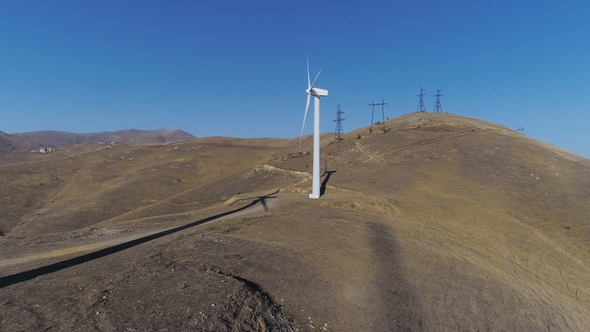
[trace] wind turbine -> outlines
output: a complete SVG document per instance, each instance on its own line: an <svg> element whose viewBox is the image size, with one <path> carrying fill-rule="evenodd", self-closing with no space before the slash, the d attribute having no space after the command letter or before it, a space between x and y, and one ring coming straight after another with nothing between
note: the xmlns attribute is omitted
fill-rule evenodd
<svg viewBox="0 0 590 332"><path fill-rule="evenodd" d="M308 88L306 92L308 95L301 133L299 146L301 146L301 142L311 96L314 96L314 133L313 156L312 192L309 196L309 198L320 198L320 97L325 97L328 95L328 91L320 88L315 88L315 83L321 72L320 70L312 83L310 83L309 66L309 62L307 58L307 68Z"/></svg>

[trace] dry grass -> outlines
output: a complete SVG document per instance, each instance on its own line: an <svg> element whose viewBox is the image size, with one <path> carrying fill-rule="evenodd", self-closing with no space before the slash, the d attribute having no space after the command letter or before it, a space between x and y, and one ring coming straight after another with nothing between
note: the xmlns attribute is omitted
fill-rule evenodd
<svg viewBox="0 0 590 332"><path fill-rule="evenodd" d="M0 244L5 259L19 258L18 246L30 254L63 250L119 239L138 231L151 231L193 221L242 206L261 196L272 194L278 200L267 210L192 229L91 262L0 289L7 312L24 317L32 312L14 308L28 308L40 301L48 305L34 315L40 329L50 324L80 330L91 325L96 330L116 330L120 327L140 328L150 320L162 328L200 328L231 330L231 325L263 330L275 323L277 329L356 331L402 330L431 331L562 330L581 331L590 329L590 180L590 161L495 124L448 114L413 113L386 121L387 132L365 128L347 134L340 147L324 135L322 163L331 173L321 200L308 200L312 141L306 137L300 150L297 140L209 138L165 145L106 147L97 145L70 148L42 156L7 154L2 162L2 195L9 203L1 205L3 237ZM157 303L170 309L141 321L137 307L126 299L148 302L154 289L166 294ZM94 304L72 299L97 295L85 287L109 291L109 300ZM50 303L55 297L84 314L79 318ZM12 267L2 275L44 264L40 261ZM10 326L8 316L0 314L0 329ZM40 291L36 300L26 298L34 290ZM66 293L68 285L75 285L81 289ZM104 314L102 321L95 317L96 308ZM143 309L158 311L153 303ZM187 310L182 318L174 312ZM246 302L248 310L237 309ZM110 233L109 229L130 230Z"/></svg>

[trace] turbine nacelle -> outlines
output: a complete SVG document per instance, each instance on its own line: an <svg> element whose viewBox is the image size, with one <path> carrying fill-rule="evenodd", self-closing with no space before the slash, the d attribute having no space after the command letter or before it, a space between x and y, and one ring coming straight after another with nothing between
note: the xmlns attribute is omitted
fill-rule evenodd
<svg viewBox="0 0 590 332"><path fill-rule="evenodd" d="M328 96L328 90L312 87L313 88L308 88L306 91L306 93L315 97L324 97Z"/></svg>

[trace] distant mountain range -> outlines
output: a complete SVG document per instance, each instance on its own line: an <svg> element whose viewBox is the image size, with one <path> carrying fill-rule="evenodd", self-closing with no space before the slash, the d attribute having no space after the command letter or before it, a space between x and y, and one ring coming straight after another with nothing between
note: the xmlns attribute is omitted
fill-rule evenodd
<svg viewBox="0 0 590 332"><path fill-rule="evenodd" d="M0 151L13 151L32 150L37 149L43 146L28 139L23 139L7 134L3 132L0 132Z"/></svg>
<svg viewBox="0 0 590 332"><path fill-rule="evenodd" d="M75 133L60 131L40 131L21 133L7 134L0 131L0 151L20 151L33 150L43 148L54 148L76 144L94 142L117 143L123 142L134 145L145 144L162 143L192 139L196 137L182 130L170 130L166 129L148 130L126 129L124 130L109 132L85 133Z"/></svg>

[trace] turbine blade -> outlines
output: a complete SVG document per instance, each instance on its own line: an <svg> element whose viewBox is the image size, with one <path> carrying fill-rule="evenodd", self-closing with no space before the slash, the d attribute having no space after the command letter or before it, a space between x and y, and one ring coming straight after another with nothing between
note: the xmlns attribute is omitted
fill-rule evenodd
<svg viewBox="0 0 590 332"><path fill-rule="evenodd" d="M311 96L312 95L308 94L306 106L302 127L301 133L300 136L299 148L301 147L302 137L304 129L305 121L306 121L306 117L307 115L310 102L310 98Z"/></svg>
<svg viewBox="0 0 590 332"><path fill-rule="evenodd" d="M312 84L311 85L310 90L313 89L314 86L316 81L319 76L321 72L321 69L316 76Z"/></svg>
<svg viewBox="0 0 590 332"><path fill-rule="evenodd" d="M308 85L308 89L311 88L310 81L309 68L309 64L308 55L307 58L307 71Z"/></svg>

